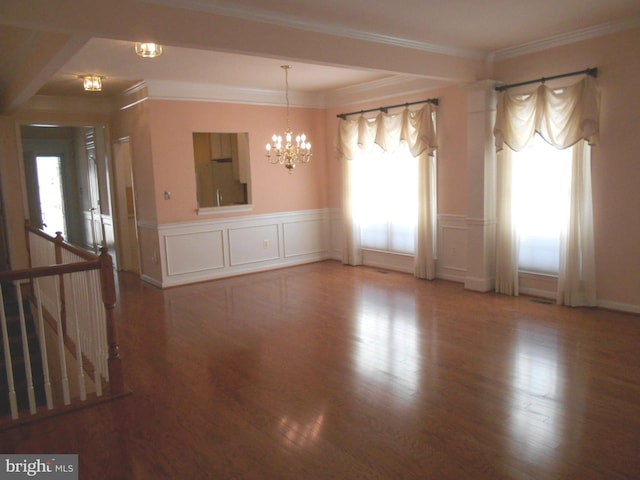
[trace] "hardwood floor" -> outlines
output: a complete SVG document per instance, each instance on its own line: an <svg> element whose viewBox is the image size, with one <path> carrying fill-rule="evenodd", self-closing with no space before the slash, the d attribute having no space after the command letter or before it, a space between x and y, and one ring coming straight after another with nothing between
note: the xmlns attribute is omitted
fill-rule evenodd
<svg viewBox="0 0 640 480"><path fill-rule="evenodd" d="M428 282L403 274L326 262L164 290L147 286L131 275L121 275L117 315L125 381L134 394L118 400L1 432L1 453L79 453L81 479L596 479L640 478L640 316L593 309L570 309L519 298L465 291L460 284L442 281Z"/></svg>

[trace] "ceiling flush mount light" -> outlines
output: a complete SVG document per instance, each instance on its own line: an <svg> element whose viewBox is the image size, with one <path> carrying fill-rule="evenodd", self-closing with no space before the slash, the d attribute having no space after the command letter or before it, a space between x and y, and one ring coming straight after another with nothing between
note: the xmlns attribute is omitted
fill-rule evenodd
<svg viewBox="0 0 640 480"><path fill-rule="evenodd" d="M135 50L136 54L142 57L149 58L153 58L157 57L161 55L163 51L163 46L155 43L144 43L137 42L135 45Z"/></svg>
<svg viewBox="0 0 640 480"><path fill-rule="evenodd" d="M94 92L102 90L102 81L106 78L98 75L91 74L86 75L81 75L77 77L83 81L84 91L90 91Z"/></svg>
<svg viewBox="0 0 640 480"><path fill-rule="evenodd" d="M285 70L286 98L286 129L284 133L284 139L281 135L275 134L272 137L272 142L266 145L266 156L270 163L283 165L292 173L297 163L308 163L311 158L311 144L308 142L305 133L295 136L295 145L293 142L294 137L289 125L289 103L288 80L288 70L292 68L290 65L284 65L280 67Z"/></svg>

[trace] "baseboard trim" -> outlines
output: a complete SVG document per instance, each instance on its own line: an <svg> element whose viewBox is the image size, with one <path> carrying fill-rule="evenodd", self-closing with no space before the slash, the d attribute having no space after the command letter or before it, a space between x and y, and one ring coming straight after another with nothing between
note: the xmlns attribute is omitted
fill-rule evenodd
<svg viewBox="0 0 640 480"><path fill-rule="evenodd" d="M494 278L483 278L465 277L464 282L465 289L481 292L488 292L494 290Z"/></svg>
<svg viewBox="0 0 640 480"><path fill-rule="evenodd" d="M636 305L623 303L619 302L615 302L604 300L598 300L597 305L598 307L610 310L620 311L620 312L636 314L640 315L640 305Z"/></svg>

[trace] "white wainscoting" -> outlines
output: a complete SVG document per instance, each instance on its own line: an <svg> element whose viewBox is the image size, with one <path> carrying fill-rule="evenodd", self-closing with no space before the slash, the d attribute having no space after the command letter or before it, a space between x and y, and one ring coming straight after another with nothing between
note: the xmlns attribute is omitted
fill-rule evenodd
<svg viewBox="0 0 640 480"><path fill-rule="evenodd" d="M159 287L168 287L323 260L330 259L331 217L329 209L236 217L156 225L159 242L162 277Z"/></svg>
<svg viewBox="0 0 640 480"><path fill-rule="evenodd" d="M467 217L462 215L439 214L438 218L437 235L437 250L436 277L463 283L467 272ZM363 264L371 266L409 273L413 273L413 256L398 255L370 250L364 250L363 255ZM332 209L331 214L331 257L338 260L342 259L342 222L340 209Z"/></svg>
<svg viewBox="0 0 640 480"><path fill-rule="evenodd" d="M467 271L467 221L466 216L460 215L438 214L436 277L457 282L464 282Z"/></svg>

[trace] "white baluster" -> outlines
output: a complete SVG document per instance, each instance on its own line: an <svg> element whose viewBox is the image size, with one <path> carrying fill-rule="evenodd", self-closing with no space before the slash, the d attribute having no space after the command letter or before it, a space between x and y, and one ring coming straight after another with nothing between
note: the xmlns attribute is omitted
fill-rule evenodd
<svg viewBox="0 0 640 480"><path fill-rule="evenodd" d="M86 389L83 364L83 360L81 342L78 311L79 313L78 302L78 292L80 292L81 286L76 273L70 274L72 286L71 293L72 298L70 303L73 305L73 312L72 316L74 320L74 326L72 330L73 338L76 348L77 375L81 401L86 401Z"/></svg>
<svg viewBox="0 0 640 480"><path fill-rule="evenodd" d="M40 347L42 360L45 394L47 407L49 410L53 409L53 400L51 386L49 367L48 355L46 341L46 336L43 315L40 288L40 282L38 278L33 279L34 291L36 298L36 306L38 326Z"/></svg>
<svg viewBox="0 0 640 480"><path fill-rule="evenodd" d="M95 270L87 273L90 273L91 308L93 349L94 379L96 386L96 396L102 396L102 380L104 373L104 363L106 351L103 347L104 338L102 332L102 326L104 322L100 314L99 278L98 276L99 270Z"/></svg>
<svg viewBox="0 0 640 480"><path fill-rule="evenodd" d="M26 326L25 314L24 312L22 295L19 281L15 281L14 283L18 305L19 316L23 350L23 354L27 385L27 391L30 413L35 414L37 410L36 408L35 395L32 373L31 363Z"/></svg>
<svg viewBox="0 0 640 480"><path fill-rule="evenodd" d="M68 374L67 370L66 355L64 340L64 335L62 323L62 316L60 298L59 286L58 282L54 282L54 288L55 294L54 298L56 303L56 324L58 335L57 334L58 348L58 352L61 374L61 384L63 392L63 401L64 405L70 405L70 392Z"/></svg>
<svg viewBox="0 0 640 480"><path fill-rule="evenodd" d="M12 361L11 357L6 315L4 307L4 300L1 288L0 290L0 301L2 305L0 309L0 319L2 331L5 363L7 377L7 381L9 392L9 399L11 415L11 418L15 420L19 418L13 373Z"/></svg>

